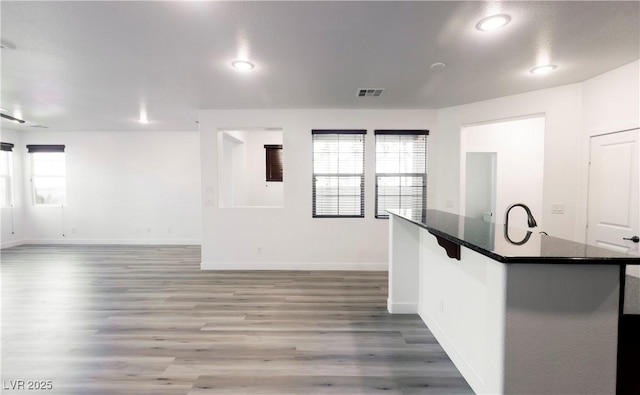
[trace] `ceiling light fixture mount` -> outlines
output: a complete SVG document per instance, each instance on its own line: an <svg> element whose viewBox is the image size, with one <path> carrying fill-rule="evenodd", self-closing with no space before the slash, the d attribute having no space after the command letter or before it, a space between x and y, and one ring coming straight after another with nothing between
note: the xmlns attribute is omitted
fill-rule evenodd
<svg viewBox="0 0 640 395"><path fill-rule="evenodd" d="M0 40L0 48L3 49L7 49L14 50L16 49L15 45L5 40Z"/></svg>
<svg viewBox="0 0 640 395"><path fill-rule="evenodd" d="M445 68L446 66L446 64L441 62L436 62L431 65L430 68L434 70L440 70Z"/></svg>
<svg viewBox="0 0 640 395"><path fill-rule="evenodd" d="M254 64L248 61L244 60L234 60L236 61L231 62L231 66L235 69L239 71L247 71L252 69L255 67Z"/></svg>
<svg viewBox="0 0 640 395"><path fill-rule="evenodd" d="M21 123L19 124L25 123L25 120L20 119L7 114L1 113L0 112L0 117L7 119L16 123Z"/></svg>
<svg viewBox="0 0 640 395"><path fill-rule="evenodd" d="M491 31L496 30L503 27L509 23L511 19L510 15L504 14L500 14L496 15L493 15L485 18L479 21L476 25L476 29L483 31Z"/></svg>
<svg viewBox="0 0 640 395"><path fill-rule="evenodd" d="M548 64L550 65L543 65L537 66L531 69L530 73L537 75L542 75L547 74L556 69L557 67L558 66L554 65Z"/></svg>

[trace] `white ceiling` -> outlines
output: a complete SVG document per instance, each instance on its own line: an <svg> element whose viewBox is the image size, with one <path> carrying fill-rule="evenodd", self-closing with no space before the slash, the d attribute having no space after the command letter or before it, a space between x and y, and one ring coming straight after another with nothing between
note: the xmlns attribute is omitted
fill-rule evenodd
<svg viewBox="0 0 640 395"><path fill-rule="evenodd" d="M12 113L18 107L27 123L43 125L52 130L90 131L105 130L197 130L198 109L274 108L439 108L581 81L640 58L640 2L589 1L585 2L491 2L311 1L293 2L119 1L33 2L1 1L1 38L16 49L2 49L1 105ZM474 27L481 18L496 13L508 13L512 22L500 31L482 32ZM544 77L531 75L528 70L542 61L558 65L556 72ZM232 60L246 56L257 65L251 72L240 73L229 67ZM357 88L386 88L380 98L356 98ZM151 123L144 125L137 122L141 106L145 106ZM18 125L2 119L2 127L34 131L30 126ZM429 66L437 61L448 64L444 70L432 70Z"/></svg>

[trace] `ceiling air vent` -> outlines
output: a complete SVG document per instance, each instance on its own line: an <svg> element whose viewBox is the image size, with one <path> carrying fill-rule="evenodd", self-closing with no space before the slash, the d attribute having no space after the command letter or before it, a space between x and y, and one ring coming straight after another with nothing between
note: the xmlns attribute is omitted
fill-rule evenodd
<svg viewBox="0 0 640 395"><path fill-rule="evenodd" d="M371 88L367 89L358 89L357 94L358 97L377 97L381 96L385 89L383 88Z"/></svg>

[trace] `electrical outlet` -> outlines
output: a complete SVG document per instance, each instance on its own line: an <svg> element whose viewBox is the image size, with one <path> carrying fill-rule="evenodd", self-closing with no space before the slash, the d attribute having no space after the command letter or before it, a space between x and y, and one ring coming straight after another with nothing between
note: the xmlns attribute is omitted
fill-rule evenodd
<svg viewBox="0 0 640 395"><path fill-rule="evenodd" d="M74 234L76 233L76 228L74 227L72 228L71 229L71 233Z"/></svg>
<svg viewBox="0 0 640 395"><path fill-rule="evenodd" d="M262 254L263 252L263 250L261 246L258 246L257 249L257 254Z"/></svg>
<svg viewBox="0 0 640 395"><path fill-rule="evenodd" d="M151 228L147 228L147 233L150 234L151 232Z"/></svg>
<svg viewBox="0 0 640 395"><path fill-rule="evenodd" d="M168 233L171 234L172 232L172 228L168 228Z"/></svg>
<svg viewBox="0 0 640 395"><path fill-rule="evenodd" d="M564 214L565 209L565 205L562 203L553 203L552 206L552 214Z"/></svg>

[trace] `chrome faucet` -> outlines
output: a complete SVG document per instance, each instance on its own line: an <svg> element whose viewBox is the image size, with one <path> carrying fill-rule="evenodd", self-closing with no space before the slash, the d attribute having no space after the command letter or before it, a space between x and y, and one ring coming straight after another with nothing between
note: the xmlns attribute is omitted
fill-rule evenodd
<svg viewBox="0 0 640 395"><path fill-rule="evenodd" d="M522 207L526 211L527 217L528 227L531 228L536 227L537 225L536 221L533 216L530 209L524 204L522 203L517 203L509 206L506 211L505 216L505 221L504 223L505 227L508 227L509 217L510 210L514 208L515 207Z"/></svg>

